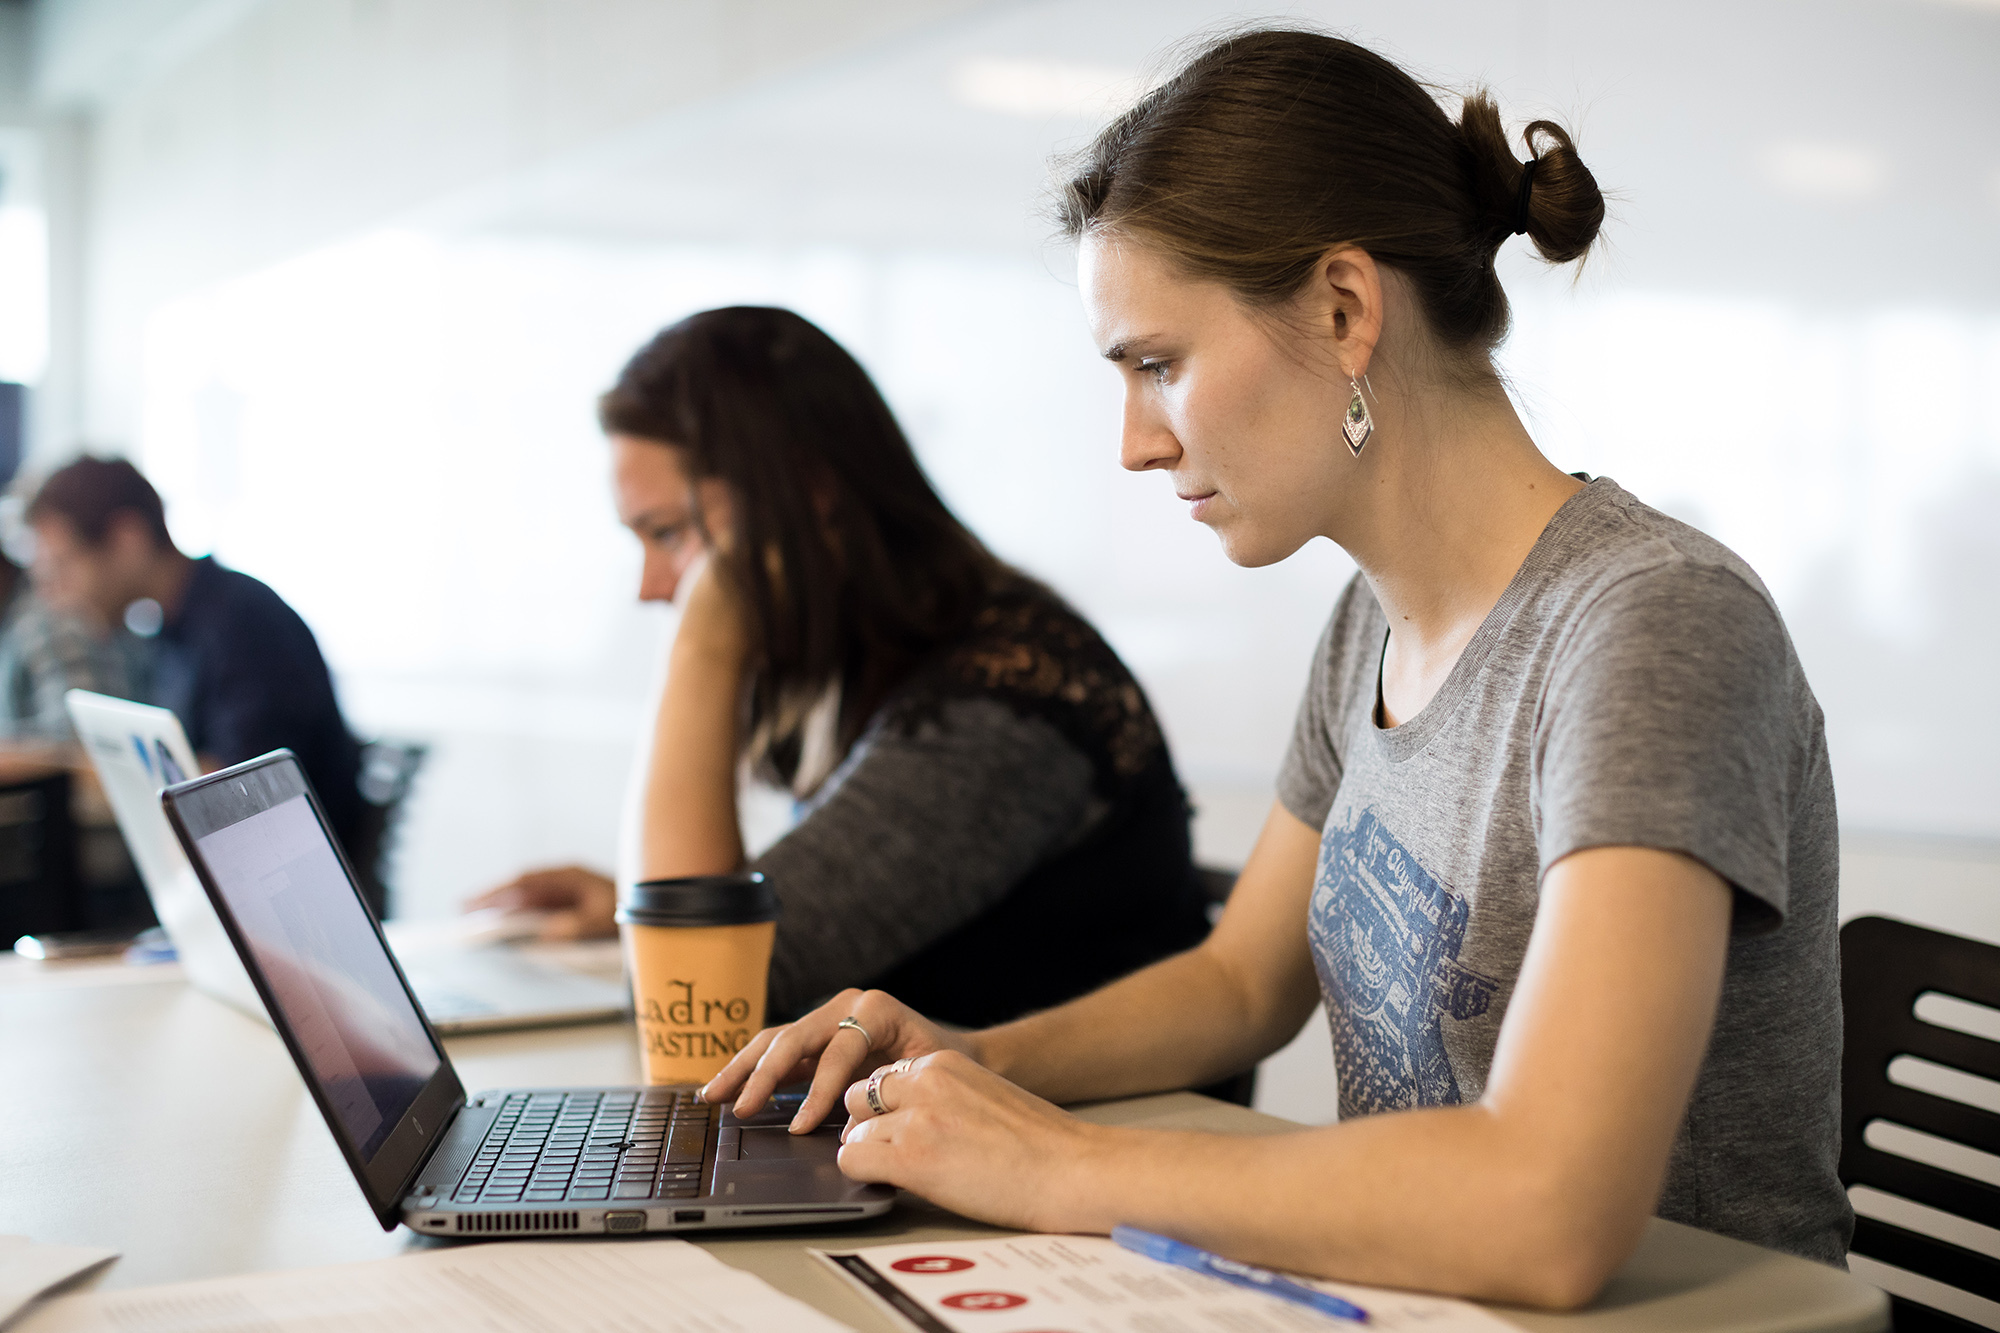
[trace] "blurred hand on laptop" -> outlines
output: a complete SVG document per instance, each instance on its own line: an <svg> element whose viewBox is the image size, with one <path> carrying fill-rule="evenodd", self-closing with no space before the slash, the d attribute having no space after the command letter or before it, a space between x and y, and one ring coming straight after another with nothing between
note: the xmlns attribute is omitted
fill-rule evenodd
<svg viewBox="0 0 2000 1333"><path fill-rule="evenodd" d="M615 936L616 889L612 878L583 866L573 865L529 871L462 904L465 912L500 910L512 913L534 914L541 919L532 936L548 943Z"/></svg>

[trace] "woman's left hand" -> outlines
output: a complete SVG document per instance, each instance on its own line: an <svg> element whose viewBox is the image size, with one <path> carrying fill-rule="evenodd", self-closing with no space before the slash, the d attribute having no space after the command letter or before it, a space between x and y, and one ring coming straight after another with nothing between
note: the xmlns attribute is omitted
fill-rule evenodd
<svg viewBox="0 0 2000 1333"><path fill-rule="evenodd" d="M1105 1232L1114 1220L1098 1216L1089 1181L1108 1147L1106 1130L1080 1120L1011 1083L957 1051L944 1050L918 1058L904 1071L888 1066L876 1088L887 1112L877 1114L866 1099L867 1079L852 1084L844 1097L850 1120L839 1156L840 1169L852 1179L904 1187L953 1212L998 1225L1045 1232Z"/></svg>
<svg viewBox="0 0 2000 1333"><path fill-rule="evenodd" d="M694 651L715 662L740 670L750 653L751 633L748 609L711 550L697 559L683 577L683 585L675 599L681 611L675 642L676 651Z"/></svg>

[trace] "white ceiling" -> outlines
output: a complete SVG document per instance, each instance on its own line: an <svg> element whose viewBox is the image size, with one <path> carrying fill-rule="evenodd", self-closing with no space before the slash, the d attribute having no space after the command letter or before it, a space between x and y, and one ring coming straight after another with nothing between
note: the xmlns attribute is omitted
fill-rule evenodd
<svg viewBox="0 0 2000 1333"><path fill-rule="evenodd" d="M1985 0L1697 0L1669 7L1629 0L1358 0L1291 5L1287 13L1377 45L1447 87L1488 81L1511 116L1552 113L1576 125L1584 156L1617 197L1604 271L1610 281L1668 289L1773 291L1814 302L1874 301L1892 284L1904 299L1990 307L2000 302L2000 97L2000 6ZM967 90L1002 61L1045 94L1155 67L1174 41L1232 21L1226 6L1169 0L1139 9L1115 0L1059 0L1003 7L825 69L642 125L546 168L442 201L422 217L433 226L653 242L679 240L1016 250L1047 234L1035 210L1052 150L1080 145L1103 112L1018 114L968 105Z"/></svg>

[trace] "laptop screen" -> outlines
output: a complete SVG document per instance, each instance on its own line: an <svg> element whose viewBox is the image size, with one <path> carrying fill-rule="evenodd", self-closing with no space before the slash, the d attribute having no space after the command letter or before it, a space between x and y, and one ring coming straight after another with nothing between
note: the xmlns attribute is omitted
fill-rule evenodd
<svg viewBox="0 0 2000 1333"><path fill-rule="evenodd" d="M169 936L190 981L201 990L267 1022L266 1011L161 808L160 788L181 781L200 770L179 724L171 711L72 688L63 695L78 737L87 752L160 923Z"/></svg>
<svg viewBox="0 0 2000 1333"><path fill-rule="evenodd" d="M272 1017L290 1032L328 1106L364 1160L371 1159L440 1067L440 1059L422 1021L307 795L295 763L288 762L250 773L239 808L255 812L207 831L189 828L212 883L225 901L279 1012Z"/></svg>

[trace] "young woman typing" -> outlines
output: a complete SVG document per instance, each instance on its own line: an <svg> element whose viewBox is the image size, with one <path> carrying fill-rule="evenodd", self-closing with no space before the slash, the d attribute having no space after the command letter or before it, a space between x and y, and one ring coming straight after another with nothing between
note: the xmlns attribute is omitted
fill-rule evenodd
<svg viewBox="0 0 2000 1333"><path fill-rule="evenodd" d="M1200 940L1207 929L1204 898L1191 863L1187 805L1158 726L1136 681L1096 632L1049 590L999 561L944 507L867 373L824 332L788 310L735 307L702 313L667 329L636 354L601 403L620 517L643 544L642 600L678 600L682 613L650 742L641 826L643 878L764 871L782 901L769 992L776 1013L798 1013L848 985L890 987L937 1020L983 1025L1066 1000ZM613 887L604 877L573 869L528 875L472 904L556 909L567 933L610 933ZM785 837L747 864L737 816L737 776L744 761L797 795L801 819Z"/></svg>
<svg viewBox="0 0 2000 1333"><path fill-rule="evenodd" d="M1322 639L1270 817L1216 931L1199 946L1061 1008L975 1033L944 1031L890 993L853 991L755 1040L704 1092L751 1111L782 1081L814 1079L794 1128L814 1125L845 1097L843 1169L1007 1226L1088 1233L1128 1223L1253 1262L1328 1276L1554 1307L1587 1302L1659 1214L1838 1264L1852 1220L1835 1176L1840 1028L1835 949L1836 825L1821 718L1769 593L1736 555L1603 480L1578 481L1545 460L1515 414L1490 361L1508 318L1493 256L1522 231L1552 263L1581 257L1603 217L1599 189L1560 127L1536 121L1517 161L1490 101L1470 96L1455 123L1407 73L1360 47L1319 34L1267 30L1218 41L1111 126L1082 160L1064 196L1096 343L1127 384L1121 458L1128 469L1163 469L1235 563L1264 566L1325 535L1358 562ZM1201 1084L1280 1048L1323 998L1333 1029L1342 1118L1334 1126L1276 1138L1233 1138L1094 1127L1054 1104Z"/></svg>

